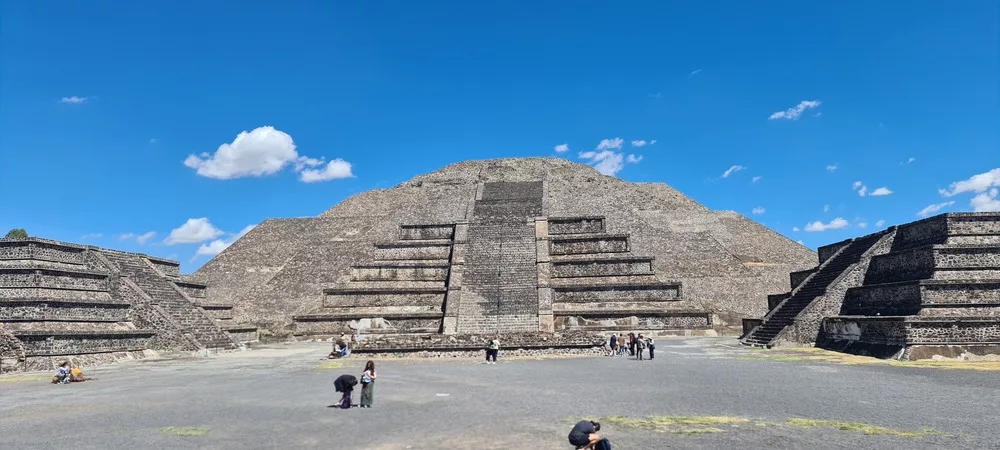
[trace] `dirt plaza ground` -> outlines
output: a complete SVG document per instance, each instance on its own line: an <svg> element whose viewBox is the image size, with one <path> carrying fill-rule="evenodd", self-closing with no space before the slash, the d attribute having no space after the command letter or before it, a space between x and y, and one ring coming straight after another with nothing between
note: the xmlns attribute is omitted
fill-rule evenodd
<svg viewBox="0 0 1000 450"><path fill-rule="evenodd" d="M87 370L93 381L55 386L44 381L48 374L17 374L0 377L0 432L4 448L241 448L442 449L571 448L565 438L573 423L585 417L600 420L616 449L767 448L1000 448L998 400L1000 396L1000 362L961 363L941 362L902 364L807 350L755 351L740 347L733 338L679 338L659 340L655 361L597 357L504 359L494 366L470 359L380 360L374 408L342 410L328 407L337 400L331 381L343 372L359 376L365 360L363 356L330 362L322 359L329 344L307 343L268 345L249 351L198 359L133 361Z"/></svg>

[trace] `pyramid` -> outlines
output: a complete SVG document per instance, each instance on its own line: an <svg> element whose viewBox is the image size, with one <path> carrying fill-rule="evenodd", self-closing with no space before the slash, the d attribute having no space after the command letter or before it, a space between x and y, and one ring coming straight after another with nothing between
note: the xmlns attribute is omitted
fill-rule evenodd
<svg viewBox="0 0 1000 450"><path fill-rule="evenodd" d="M459 162L395 186L354 195L313 218L267 219L189 277L208 286L207 301L233 303L235 321L306 335L361 332L390 334L645 330L666 333L738 326L741 318L763 316L768 310L766 295L789 291L788 273L815 266L816 253L737 213L711 210L663 183L632 183L598 173L593 167L556 158L515 158Z"/></svg>

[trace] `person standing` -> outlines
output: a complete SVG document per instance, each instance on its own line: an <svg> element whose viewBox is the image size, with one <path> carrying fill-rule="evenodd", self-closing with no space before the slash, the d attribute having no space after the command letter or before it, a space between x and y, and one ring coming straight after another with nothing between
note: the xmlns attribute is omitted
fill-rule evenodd
<svg viewBox="0 0 1000 450"><path fill-rule="evenodd" d="M649 337L647 341L647 345L649 349L649 358L650 360L654 359L655 343L652 337Z"/></svg>
<svg viewBox="0 0 1000 450"><path fill-rule="evenodd" d="M636 348L637 360L642 361L643 359L643 353L645 346L645 341L642 335L643 334L639 334L636 340Z"/></svg>
<svg viewBox="0 0 1000 450"><path fill-rule="evenodd" d="M486 356L487 364L495 364L498 353L500 346L498 340L494 338L489 341L486 351Z"/></svg>
<svg viewBox="0 0 1000 450"><path fill-rule="evenodd" d="M636 346L636 337L634 332L630 332L629 335L629 350L630 356L635 356Z"/></svg>
<svg viewBox="0 0 1000 450"><path fill-rule="evenodd" d="M362 391L361 395L360 406L362 408L371 408L373 402L374 392L374 384L376 377L375 365L373 361L369 360L366 364L364 371L361 378Z"/></svg>
<svg viewBox="0 0 1000 450"><path fill-rule="evenodd" d="M612 356L613 357L617 351L617 337L615 334L611 334L609 344L609 351L608 356Z"/></svg>

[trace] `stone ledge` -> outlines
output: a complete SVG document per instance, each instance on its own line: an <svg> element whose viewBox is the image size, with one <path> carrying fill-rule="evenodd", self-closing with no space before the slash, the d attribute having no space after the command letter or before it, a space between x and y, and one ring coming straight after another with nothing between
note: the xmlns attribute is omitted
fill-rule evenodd
<svg viewBox="0 0 1000 450"><path fill-rule="evenodd" d="M0 273L10 273L41 272L49 274L76 275L83 275L100 278L107 278L111 275L107 272L96 271L84 268L78 269L58 268L35 266L27 265L19 267L0 267ZM51 262L62 262L60 261L48 261Z"/></svg>
<svg viewBox="0 0 1000 450"><path fill-rule="evenodd" d="M90 288L82 286L60 286L43 283L35 284L27 286L22 286L0 285L0 289L47 289L63 291L99 292L109 292L108 288Z"/></svg>
<svg viewBox="0 0 1000 450"><path fill-rule="evenodd" d="M584 284L560 285L555 285L549 286L555 291L590 291L603 290L636 289L679 289L683 284L679 281L659 281L647 283L625 282L610 284L605 283L589 285Z"/></svg>
<svg viewBox="0 0 1000 450"><path fill-rule="evenodd" d="M82 299L55 299L33 298L0 298L0 306L9 307L13 304L21 305L28 304L34 305L43 304L47 305L51 304L66 305L82 305L87 306L94 305L131 307L131 303L125 301L113 299L102 300Z"/></svg>
<svg viewBox="0 0 1000 450"><path fill-rule="evenodd" d="M228 326L221 326L220 328L225 331L230 333L249 332L254 332L258 331L258 327L250 325L232 325Z"/></svg>
<svg viewBox="0 0 1000 450"><path fill-rule="evenodd" d="M224 303L202 302L197 301L193 303L197 307L205 309L221 310L228 309L233 309L234 305L230 303Z"/></svg>
<svg viewBox="0 0 1000 450"><path fill-rule="evenodd" d="M560 235L551 235L548 240L555 242L591 241L600 240L614 240L627 239L631 236L626 233L586 233L584 234Z"/></svg>
<svg viewBox="0 0 1000 450"><path fill-rule="evenodd" d="M553 316L603 317L629 317L633 316L656 317L695 317L710 316L712 313L708 311L696 310L676 310L672 311L654 310L576 310L574 311L553 311Z"/></svg>
<svg viewBox="0 0 1000 450"><path fill-rule="evenodd" d="M448 291L447 287L400 287L396 288L390 287L372 287L362 288L358 287L336 288L327 288L322 290L324 295L346 295L385 294L444 294Z"/></svg>
<svg viewBox="0 0 1000 450"><path fill-rule="evenodd" d="M650 262L655 261L656 257L650 256L620 255L614 253L605 255L583 254L555 255L551 256L550 262L555 265L564 265L579 264L597 262Z"/></svg>
<svg viewBox="0 0 1000 450"><path fill-rule="evenodd" d="M394 248L423 247L451 246L454 242L450 239L417 240L402 240L390 242L377 242L372 245L377 249Z"/></svg>
<svg viewBox="0 0 1000 450"><path fill-rule="evenodd" d="M428 318L435 319L444 318L444 312L426 311L398 312L392 312L386 311L377 313L367 312L320 313L310 314L292 316L293 322L309 322L332 321L337 321L372 318L393 319L424 319Z"/></svg>
<svg viewBox="0 0 1000 450"><path fill-rule="evenodd" d="M207 289L208 285L204 283L182 280L184 279L180 279L176 280L173 279L169 280L174 283L179 287L187 287L197 289Z"/></svg>
<svg viewBox="0 0 1000 450"><path fill-rule="evenodd" d="M560 333L547 333L527 332L521 333L434 335L409 335L387 336L361 340L354 344L353 351L357 353L398 352L408 352L428 350L442 351L483 350L491 338L498 338L502 352L514 349L581 348L603 347L604 337L586 332Z"/></svg>
<svg viewBox="0 0 1000 450"><path fill-rule="evenodd" d="M450 268L450 263L446 260L383 260L383 263L372 263L356 265L352 265L350 269L368 269L401 268Z"/></svg>
<svg viewBox="0 0 1000 450"><path fill-rule="evenodd" d="M157 334L155 330L132 330L110 331L23 331L11 330L8 332L17 337L43 337L47 336L58 337L71 337L75 336L84 337L151 337Z"/></svg>

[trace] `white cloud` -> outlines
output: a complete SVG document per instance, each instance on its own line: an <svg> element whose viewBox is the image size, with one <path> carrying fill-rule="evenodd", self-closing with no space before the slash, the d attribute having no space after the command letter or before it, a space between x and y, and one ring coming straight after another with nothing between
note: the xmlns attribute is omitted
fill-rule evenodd
<svg viewBox="0 0 1000 450"><path fill-rule="evenodd" d="M990 191L978 194L970 201L974 212L1000 212L1000 199L998 199L998 195L1000 192L997 188L990 189Z"/></svg>
<svg viewBox="0 0 1000 450"><path fill-rule="evenodd" d="M867 192L867 186L861 186L861 188L857 191L858 195L862 197L866 196Z"/></svg>
<svg viewBox="0 0 1000 450"><path fill-rule="evenodd" d="M149 240L154 237L155 237L156 233L155 231L151 231L146 233L145 233L136 237L136 241L140 244L144 244Z"/></svg>
<svg viewBox="0 0 1000 450"><path fill-rule="evenodd" d="M613 138L611 139L603 139L598 145L596 149L598 151L617 149L621 149L625 141L621 138Z"/></svg>
<svg viewBox="0 0 1000 450"><path fill-rule="evenodd" d="M583 152L579 154L580 158L586 160L589 165L591 165L601 173L605 175L613 176L623 168L624 155L610 150L594 151Z"/></svg>
<svg viewBox="0 0 1000 450"><path fill-rule="evenodd" d="M62 97L59 103L77 104L81 104L86 102L90 97L84 97L72 96L70 97Z"/></svg>
<svg viewBox="0 0 1000 450"><path fill-rule="evenodd" d="M248 225L229 239L223 240L220 239L214 240L208 244L202 244L196 251L191 261L201 256L214 256L226 249L226 248L252 230L257 225Z"/></svg>
<svg viewBox="0 0 1000 450"><path fill-rule="evenodd" d="M722 174L722 178L726 178L736 172L741 171L745 169L745 167L740 165L733 165Z"/></svg>
<svg viewBox="0 0 1000 450"><path fill-rule="evenodd" d="M948 190L940 189L939 193L947 198L962 193L970 192L981 193L985 192L992 187L1000 187L1000 168L996 168L987 172L975 175L971 177L967 180L951 183Z"/></svg>
<svg viewBox="0 0 1000 450"><path fill-rule="evenodd" d="M890 195L894 192L892 191L886 187L879 187L871 192L869 195L872 196L885 196Z"/></svg>
<svg viewBox="0 0 1000 450"><path fill-rule="evenodd" d="M631 163L636 163L640 162L643 158L643 157L644 156L640 155L629 154L626 159L626 162Z"/></svg>
<svg viewBox="0 0 1000 450"><path fill-rule="evenodd" d="M752 214L757 215L761 215L765 213L766 211L766 209L762 207L756 207L752 209Z"/></svg>
<svg viewBox="0 0 1000 450"><path fill-rule="evenodd" d="M876 227L882 227L885 225L886 221L882 219L879 219L875 224Z"/></svg>
<svg viewBox="0 0 1000 450"><path fill-rule="evenodd" d="M944 203L933 204L926 207L916 214L921 217L926 217L937 212L946 207L953 205L955 203L954 201L942 202Z"/></svg>
<svg viewBox="0 0 1000 450"><path fill-rule="evenodd" d="M648 144L651 145L653 145L657 143L657 140L650 140Z"/></svg>
<svg viewBox="0 0 1000 450"><path fill-rule="evenodd" d="M135 234L131 233L124 233L120 235L119 234L118 239L123 241L126 240L130 239L136 236Z"/></svg>
<svg viewBox="0 0 1000 450"><path fill-rule="evenodd" d="M824 213L828 212L830 209L830 207L827 203L825 206L824 204L823 211Z"/></svg>
<svg viewBox="0 0 1000 450"><path fill-rule="evenodd" d="M98 239L103 237L103 233L90 233L82 236L81 239L87 240L90 239Z"/></svg>
<svg viewBox="0 0 1000 450"><path fill-rule="evenodd" d="M306 168L321 165L323 160L299 155L291 136L270 126L263 126L249 132L243 131L230 143L223 143L213 155L203 151L199 156L191 154L184 161L185 166L195 169L198 175L218 179L230 179L243 177L271 175L280 171L289 164L293 165L296 172L310 171L308 175L303 173L299 180L308 182L350 177L350 164L340 159L331 161L323 171Z"/></svg>
<svg viewBox="0 0 1000 450"><path fill-rule="evenodd" d="M797 227L793 227L792 230L794 232L798 232L801 230Z"/></svg>
<svg viewBox="0 0 1000 450"><path fill-rule="evenodd" d="M634 147L642 147L646 145L647 145L647 141L643 140L632 140L630 144Z"/></svg>
<svg viewBox="0 0 1000 450"><path fill-rule="evenodd" d="M808 109L816 108L821 105L821 101L817 100L813 101L802 101L797 105L784 111L779 111L774 113L769 116L769 120L783 119L792 120L798 120L802 113Z"/></svg>
<svg viewBox="0 0 1000 450"><path fill-rule="evenodd" d="M828 165L826 166L826 170L833 172L837 170L838 169L838 165L834 164L830 165Z"/></svg>
<svg viewBox="0 0 1000 450"><path fill-rule="evenodd" d="M752 179L752 183L755 183L762 179L762 176L754 176Z"/></svg>
<svg viewBox="0 0 1000 450"><path fill-rule="evenodd" d="M699 68L689 73L689 76L693 76L701 72L702 72L703 69Z"/></svg>
<svg viewBox="0 0 1000 450"><path fill-rule="evenodd" d="M862 181L855 181L852 185L852 190L856 190L861 187L862 187L863 183Z"/></svg>
<svg viewBox="0 0 1000 450"><path fill-rule="evenodd" d="M568 151L569 149L569 145L564 143L565 144L559 144L554 147L554 151L558 153L563 153Z"/></svg>
<svg viewBox="0 0 1000 450"><path fill-rule="evenodd" d="M913 157L909 157L906 163L909 164L915 161L915 158Z"/></svg>
<svg viewBox="0 0 1000 450"><path fill-rule="evenodd" d="M351 163L347 162L342 159L336 159L328 162L325 168L321 170L313 169L303 169L300 173L300 180L307 183L332 180L335 179L349 178L353 177Z"/></svg>
<svg viewBox="0 0 1000 450"><path fill-rule="evenodd" d="M840 229L845 228L849 225L848 221L840 217L837 217L830 222L825 224L821 221L817 221L807 224L804 229L808 232L819 232L827 230L836 229Z"/></svg>
<svg viewBox="0 0 1000 450"><path fill-rule="evenodd" d="M150 144L157 144L159 141L159 139L155 138L150 138L149 141Z"/></svg>
<svg viewBox="0 0 1000 450"><path fill-rule="evenodd" d="M179 227L172 230L170 234L164 242L169 245L177 244L196 243L206 241L221 236L224 232L216 228L210 223L208 218L203 217L201 218L191 218Z"/></svg>
<svg viewBox="0 0 1000 450"><path fill-rule="evenodd" d="M868 225L868 223L863 221L859 222L858 221L857 226L860 228L866 228Z"/></svg>

